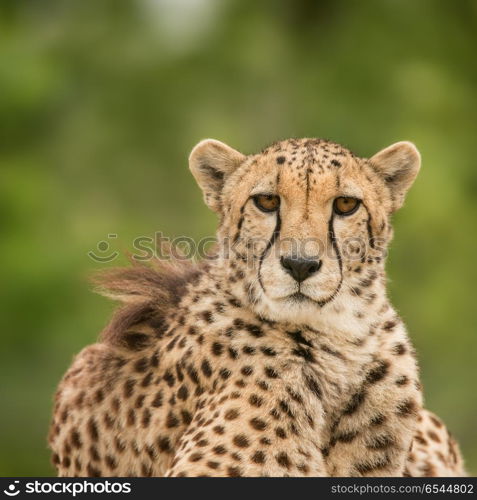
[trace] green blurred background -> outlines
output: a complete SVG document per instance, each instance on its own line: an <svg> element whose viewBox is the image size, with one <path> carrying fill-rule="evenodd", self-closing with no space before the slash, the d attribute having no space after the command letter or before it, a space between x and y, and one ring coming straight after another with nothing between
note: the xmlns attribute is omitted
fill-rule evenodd
<svg viewBox="0 0 477 500"><path fill-rule="evenodd" d="M428 407L442 416L461 442L470 472L477 472L477 355L476 315L477 115L477 2L469 0L329 0L251 1L241 0L43 1L2 0L0 7L0 262L0 316L2 341L0 351L0 475L52 475L46 441L53 392L75 353L96 339L114 305L90 292L87 274L105 265L93 262L86 253L105 240L113 251L131 250L133 237L161 231L170 236L187 235L197 238L213 234L216 221L202 203L202 197L187 169L187 155L195 143L206 136L220 139L245 152L255 152L274 140L295 136L322 136L344 144L365 157L398 140L414 140L423 155L423 168L403 210L395 218L396 234L388 262L392 300L406 321L419 354Z"/></svg>

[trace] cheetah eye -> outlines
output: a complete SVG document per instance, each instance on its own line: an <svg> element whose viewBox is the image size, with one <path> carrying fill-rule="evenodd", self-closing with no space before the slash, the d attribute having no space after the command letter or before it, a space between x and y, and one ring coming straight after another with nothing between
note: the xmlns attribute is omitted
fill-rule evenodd
<svg viewBox="0 0 477 500"><path fill-rule="evenodd" d="M261 211L266 212L273 212L279 209L280 204L280 200L279 196L271 194L258 194L252 197L255 204Z"/></svg>
<svg viewBox="0 0 477 500"><path fill-rule="evenodd" d="M339 215L347 216L353 214L359 208L361 201L355 198L349 197L339 197L334 200L333 205L334 212Z"/></svg>

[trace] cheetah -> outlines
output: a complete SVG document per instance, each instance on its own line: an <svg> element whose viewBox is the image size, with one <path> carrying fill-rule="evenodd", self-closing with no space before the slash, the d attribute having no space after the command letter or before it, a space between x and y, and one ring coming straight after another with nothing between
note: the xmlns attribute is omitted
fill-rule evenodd
<svg viewBox="0 0 477 500"><path fill-rule="evenodd" d="M292 139L278 142L254 155L244 155L221 142L208 139L199 143L190 154L190 169L203 192L206 205L220 217L215 251L197 263L176 257L104 272L98 282L103 293L122 302L98 342L80 352L58 387L49 437L53 463L60 476L283 476L409 476L465 474L459 449L441 421L424 409L415 353L402 322L386 296L385 256L392 235L391 216L401 205L420 168L420 154L411 142L399 142L366 159L333 142L320 139Z"/></svg>

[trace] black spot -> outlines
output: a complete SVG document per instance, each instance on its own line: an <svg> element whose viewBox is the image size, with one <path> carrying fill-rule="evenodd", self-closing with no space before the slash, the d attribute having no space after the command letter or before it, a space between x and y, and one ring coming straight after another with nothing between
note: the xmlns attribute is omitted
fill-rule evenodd
<svg viewBox="0 0 477 500"><path fill-rule="evenodd" d="M237 350L233 348L229 347L228 350L230 358L235 360L236 359L237 359L239 355Z"/></svg>
<svg viewBox="0 0 477 500"><path fill-rule="evenodd" d="M218 301L214 302L214 304L215 307L217 312L220 313L224 313L226 308L225 304L221 302Z"/></svg>
<svg viewBox="0 0 477 500"><path fill-rule="evenodd" d="M345 432L339 433L336 435L332 441L337 442L349 443L353 441L358 435L358 431L348 431L350 432Z"/></svg>
<svg viewBox="0 0 477 500"><path fill-rule="evenodd" d="M180 423L178 419L171 410L169 412L166 419L166 424L167 428L173 428L179 426Z"/></svg>
<svg viewBox="0 0 477 500"><path fill-rule="evenodd" d="M260 380L261 381L257 381L256 384L258 387L264 391L268 391L269 387L266 381Z"/></svg>
<svg viewBox="0 0 477 500"><path fill-rule="evenodd" d="M176 372L178 380L181 382L184 380L184 376L182 372L182 370L179 364L176 364Z"/></svg>
<svg viewBox="0 0 477 500"><path fill-rule="evenodd" d="M165 436L167 437L159 437L157 441L159 449L164 452L168 453L172 452L172 448L171 443L169 437Z"/></svg>
<svg viewBox="0 0 477 500"><path fill-rule="evenodd" d="M245 326L245 324L243 320L239 318L235 318L233 321L233 326L238 329L243 329Z"/></svg>
<svg viewBox="0 0 477 500"><path fill-rule="evenodd" d="M405 345L402 343L397 343L393 346L392 350L394 354L399 356L405 354L407 350Z"/></svg>
<svg viewBox="0 0 477 500"><path fill-rule="evenodd" d="M150 336L145 334L131 332L133 333L127 333L123 335L121 340L124 342L127 348L134 351L138 351L144 349L150 345L151 341Z"/></svg>
<svg viewBox="0 0 477 500"><path fill-rule="evenodd" d="M241 308L242 306L241 302L234 298L232 298L228 300L229 304L237 308Z"/></svg>
<svg viewBox="0 0 477 500"><path fill-rule="evenodd" d="M92 418L90 418L88 422L88 431L90 436L93 441L97 441L99 436L98 431L97 425L94 419Z"/></svg>
<svg viewBox="0 0 477 500"><path fill-rule="evenodd" d="M261 407L263 403L263 398L254 394L252 394L249 399L249 403L253 406L257 407Z"/></svg>
<svg viewBox="0 0 477 500"><path fill-rule="evenodd" d="M303 400L300 394L298 393L290 387L287 387L287 392L293 400L300 404L303 404Z"/></svg>
<svg viewBox="0 0 477 500"><path fill-rule="evenodd" d="M103 420L107 428L111 429L114 425L114 421L112 417L107 413L105 413L103 417Z"/></svg>
<svg viewBox="0 0 477 500"><path fill-rule="evenodd" d="M219 356L222 354L223 350L223 346L222 344L218 342L214 342L212 345L212 353L217 356Z"/></svg>
<svg viewBox="0 0 477 500"><path fill-rule="evenodd" d="M205 311L203 312L202 313L202 317L206 323L210 323L209 324L213 322L213 316L211 311Z"/></svg>
<svg viewBox="0 0 477 500"><path fill-rule="evenodd" d="M220 455L222 455L226 453L227 451L225 447L221 445L217 445L219 446L215 446L212 450L215 454Z"/></svg>
<svg viewBox="0 0 477 500"><path fill-rule="evenodd" d="M377 470L384 469L389 465L390 461L389 457L386 456L372 461L355 464L355 470L361 474L365 474Z"/></svg>
<svg viewBox="0 0 477 500"><path fill-rule="evenodd" d="M401 416L406 417L416 412L416 403L412 400L408 400L401 402L397 407L397 414Z"/></svg>
<svg viewBox="0 0 477 500"><path fill-rule="evenodd" d="M239 411L236 409L230 409L225 412L224 417L227 420L233 420L239 417Z"/></svg>
<svg viewBox="0 0 477 500"><path fill-rule="evenodd" d="M253 367L249 366L245 366L241 369L241 373L245 376L249 376L253 374Z"/></svg>
<svg viewBox="0 0 477 500"><path fill-rule="evenodd" d="M313 344L309 341L304 338L301 331L299 330L293 332L289 331L287 332L290 337L298 344L302 344L308 347L313 347Z"/></svg>
<svg viewBox="0 0 477 500"><path fill-rule="evenodd" d="M276 163L279 164L283 164L286 160L287 159L283 156L278 156L276 159Z"/></svg>
<svg viewBox="0 0 477 500"><path fill-rule="evenodd" d="M359 391L354 394L343 412L344 415L350 415L356 412L361 405L364 401L365 400L366 392L362 390L363 391Z"/></svg>
<svg viewBox="0 0 477 500"><path fill-rule="evenodd" d="M142 420L142 426L144 427L148 427L150 423L151 415L150 410L147 408L145 408L143 413Z"/></svg>
<svg viewBox="0 0 477 500"><path fill-rule="evenodd" d="M241 469L238 467L228 467L227 470L227 475L230 477L240 477L242 476Z"/></svg>
<svg viewBox="0 0 477 500"><path fill-rule="evenodd" d="M97 446L90 446L89 451L90 456L93 461L100 461L101 458L96 447Z"/></svg>
<svg viewBox="0 0 477 500"><path fill-rule="evenodd" d="M269 347L261 347L260 349L264 355L272 357L277 355L276 351L273 348Z"/></svg>
<svg viewBox="0 0 477 500"><path fill-rule="evenodd" d="M292 413L288 403L284 400L280 400L279 405L282 411L288 416L292 418L294 418L294 417L293 413Z"/></svg>
<svg viewBox="0 0 477 500"><path fill-rule="evenodd" d="M267 425L265 421L257 417L255 417L250 420L250 425L255 429L261 431L265 430L267 427Z"/></svg>
<svg viewBox="0 0 477 500"><path fill-rule="evenodd" d="M177 393L177 397L183 401L185 401L188 397L189 393L188 389L186 385L182 385L179 389Z"/></svg>
<svg viewBox="0 0 477 500"><path fill-rule="evenodd" d="M366 377L366 382L370 384L373 384L381 380L385 377L388 372L389 364L389 362L385 361L381 361L378 366L374 368L369 372L368 373Z"/></svg>
<svg viewBox="0 0 477 500"><path fill-rule="evenodd" d="M396 385L401 386L406 385L408 382L409 384L409 379L407 376L403 375L401 376L399 376L396 380Z"/></svg>
<svg viewBox="0 0 477 500"><path fill-rule="evenodd" d="M434 441L440 443L441 441L441 440L437 434L433 431L428 431L427 433L430 438Z"/></svg>
<svg viewBox="0 0 477 500"><path fill-rule="evenodd" d="M385 415L379 414L372 418L370 424L373 426L378 426L384 423L386 419Z"/></svg>
<svg viewBox="0 0 477 500"><path fill-rule="evenodd" d="M82 442L80 436L80 435L76 429L73 429L71 432L71 443L75 448L80 449L82 446Z"/></svg>
<svg viewBox="0 0 477 500"><path fill-rule="evenodd" d="M189 461L192 462L196 462L200 461L203 457L203 454L199 452L194 452L196 453L191 454L189 458Z"/></svg>
<svg viewBox="0 0 477 500"><path fill-rule="evenodd" d="M300 347L299 348L293 349L292 352L295 356L301 357L307 361L312 363L315 362L315 358L311 350Z"/></svg>
<svg viewBox="0 0 477 500"><path fill-rule="evenodd" d="M164 374L163 378L169 386L170 387L172 387L175 383L175 377L170 370L167 370Z"/></svg>
<svg viewBox="0 0 477 500"><path fill-rule="evenodd" d="M155 447L150 445L145 447L145 450L150 459L153 460L157 457L157 453Z"/></svg>
<svg viewBox="0 0 477 500"><path fill-rule="evenodd" d="M103 389L98 389L95 394L95 398L97 403L101 403L102 402L104 398L104 394L102 390Z"/></svg>
<svg viewBox="0 0 477 500"><path fill-rule="evenodd" d="M115 397L112 401L112 407L115 412L119 411L121 404L119 398Z"/></svg>
<svg viewBox="0 0 477 500"><path fill-rule="evenodd" d="M275 433L279 438L284 439L287 437L285 430L281 427L277 427L275 430Z"/></svg>
<svg viewBox="0 0 477 500"><path fill-rule="evenodd" d="M279 465L285 468L289 469L291 465L288 455L284 452L282 452L277 455L276 456L276 460Z"/></svg>
<svg viewBox="0 0 477 500"><path fill-rule="evenodd" d="M124 384L124 397L128 398L129 397L133 394L134 388L136 384L136 381L133 379L128 379Z"/></svg>
<svg viewBox="0 0 477 500"><path fill-rule="evenodd" d="M199 384L199 379L198 374L194 367L191 365L190 364L187 368L187 373L192 382L196 383L194 384Z"/></svg>
<svg viewBox="0 0 477 500"><path fill-rule="evenodd" d="M265 461L265 454L263 451L259 450L253 454L251 458L253 462L259 464L263 464Z"/></svg>
<svg viewBox="0 0 477 500"><path fill-rule="evenodd" d="M224 380L227 380L231 375L231 371L225 368L222 368L219 373L220 377Z"/></svg>
<svg viewBox="0 0 477 500"><path fill-rule="evenodd" d="M171 351L174 347L178 339L178 336L175 336L169 343L168 345L167 343L166 349L167 351Z"/></svg>
<svg viewBox="0 0 477 500"><path fill-rule="evenodd" d="M192 419L192 417L191 413L185 410L181 410L181 415L183 423L187 425L191 423Z"/></svg>
<svg viewBox="0 0 477 500"><path fill-rule="evenodd" d="M267 377L272 378L278 378L278 373L273 367L267 366L264 371Z"/></svg>
<svg viewBox="0 0 477 500"><path fill-rule="evenodd" d="M90 477L101 477L101 474L99 470L94 467L90 464L88 464L87 469L87 476Z"/></svg>
<svg viewBox="0 0 477 500"><path fill-rule="evenodd" d="M425 446L427 445L427 440L424 438L418 435L416 435L415 437L414 435L414 440L421 444Z"/></svg>
<svg viewBox="0 0 477 500"><path fill-rule="evenodd" d="M241 434L234 436L233 441L233 442L237 447L244 448L249 446L251 444L250 443L247 437L243 434Z"/></svg>
<svg viewBox="0 0 477 500"><path fill-rule="evenodd" d="M323 398L322 397L322 393L321 389L318 384L318 383L313 377L309 376L305 376L305 384L308 389L319 399Z"/></svg>
<svg viewBox="0 0 477 500"><path fill-rule="evenodd" d="M309 472L309 467L305 464L298 464L297 467L297 469L301 472L305 474L308 474Z"/></svg>
<svg viewBox="0 0 477 500"><path fill-rule="evenodd" d="M140 373L143 373L148 369L149 365L149 359L145 357L144 358L138 359L134 364L134 370Z"/></svg>
<svg viewBox="0 0 477 500"><path fill-rule="evenodd" d="M386 321L383 326L383 330L387 331L388 332L393 330L397 323L394 321Z"/></svg>
<svg viewBox="0 0 477 500"><path fill-rule="evenodd" d="M253 336L257 338L263 337L264 335L263 331L259 326L252 324L247 324L246 326L245 324L245 329Z"/></svg>
<svg viewBox="0 0 477 500"><path fill-rule="evenodd" d="M163 403L163 395L161 391L158 391L152 403L152 406L155 407L161 407Z"/></svg>
<svg viewBox="0 0 477 500"><path fill-rule="evenodd" d="M275 408L274 408L270 411L270 415L276 420L278 420L280 419L280 415L279 411Z"/></svg>
<svg viewBox="0 0 477 500"><path fill-rule="evenodd" d="M388 435L379 435L381 436L376 436L370 441L366 444L367 449L377 450L381 450L389 448L393 446L394 446L394 441L392 437Z"/></svg>
<svg viewBox="0 0 477 500"><path fill-rule="evenodd" d="M212 369L210 365L209 361L204 359L201 366L201 369L203 373L206 377L210 377L212 374Z"/></svg>
<svg viewBox="0 0 477 500"><path fill-rule="evenodd" d="M125 442L120 439L119 437L115 437L114 443L115 445L115 449L120 453L124 453L125 449L126 451L126 446Z"/></svg>
<svg viewBox="0 0 477 500"><path fill-rule="evenodd" d="M144 387L148 387L151 383L153 375L152 372L149 372L149 373L145 375L141 383L141 386Z"/></svg>

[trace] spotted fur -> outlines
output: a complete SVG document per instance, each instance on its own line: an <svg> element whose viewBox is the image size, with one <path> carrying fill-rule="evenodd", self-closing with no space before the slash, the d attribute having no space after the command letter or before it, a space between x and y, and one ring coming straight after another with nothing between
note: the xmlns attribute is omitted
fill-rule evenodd
<svg viewBox="0 0 477 500"><path fill-rule="evenodd" d="M441 422L422 408L422 396L414 350L402 322L387 299L384 266L386 248L392 236L390 217L400 206L419 169L419 154L411 143L397 143L369 159L359 158L340 145L318 139L291 140L274 144L257 155L246 156L217 141L203 141L194 148L190 158L191 170L203 190L206 204L220 215L216 257L195 265L189 262L162 262L107 272L101 279L102 291L123 302L97 344L87 347L76 358L58 388L49 440L56 468L61 476L342 476L463 475L459 449ZM281 257L293 254L320 259L319 272L298 283L281 265ZM340 195L362 200L356 212L346 217L333 212L333 200ZM252 197L261 192L281 197L279 210L269 214L259 210Z"/></svg>

